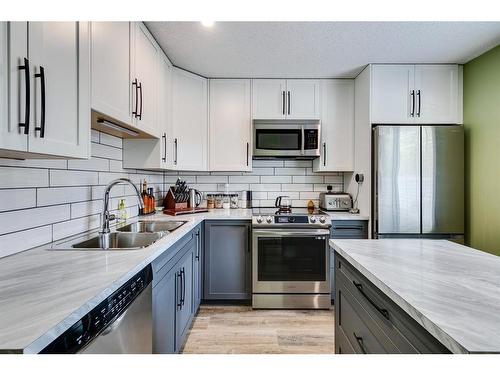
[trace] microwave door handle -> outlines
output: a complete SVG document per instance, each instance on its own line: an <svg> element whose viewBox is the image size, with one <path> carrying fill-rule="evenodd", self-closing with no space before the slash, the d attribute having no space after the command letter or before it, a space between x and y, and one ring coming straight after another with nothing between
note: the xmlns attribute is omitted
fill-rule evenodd
<svg viewBox="0 0 500 375"><path fill-rule="evenodd" d="M305 153L305 142L304 131L304 127L302 124L301 129L301 155L304 155Z"/></svg>

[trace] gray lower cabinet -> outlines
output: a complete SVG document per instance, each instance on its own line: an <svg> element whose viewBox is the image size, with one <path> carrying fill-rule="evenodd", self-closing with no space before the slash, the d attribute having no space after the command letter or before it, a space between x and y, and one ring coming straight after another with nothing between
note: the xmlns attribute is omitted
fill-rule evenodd
<svg viewBox="0 0 500 375"><path fill-rule="evenodd" d="M203 295L203 244L204 246L203 237L203 224L199 224L194 230L195 240L196 242L194 256L194 262L193 273L194 271L193 292L194 299L193 308L193 312L195 315L199 308Z"/></svg>
<svg viewBox="0 0 500 375"><path fill-rule="evenodd" d="M177 353L182 346L194 315L193 307L194 301L194 261L196 248L195 231L191 231L175 245L153 262L153 353Z"/></svg>
<svg viewBox="0 0 500 375"><path fill-rule="evenodd" d="M336 252L335 257L336 296L335 319L335 350L337 354L348 353L403 353L407 354L424 353L448 353L450 351L367 279L349 263Z"/></svg>
<svg viewBox="0 0 500 375"><path fill-rule="evenodd" d="M213 221L205 221L204 236L204 280L203 285L204 289L203 298L206 300L245 300L251 298L251 221Z"/></svg>
<svg viewBox="0 0 500 375"><path fill-rule="evenodd" d="M330 238L345 239L368 239L368 220L332 220L332 226L330 232ZM331 262L330 266L331 278L331 299L334 300L335 298L335 279L334 256L334 252L332 249L331 256Z"/></svg>

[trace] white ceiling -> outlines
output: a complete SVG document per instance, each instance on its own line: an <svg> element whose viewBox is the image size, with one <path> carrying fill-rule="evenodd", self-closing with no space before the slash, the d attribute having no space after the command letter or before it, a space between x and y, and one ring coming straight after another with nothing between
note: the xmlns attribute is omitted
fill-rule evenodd
<svg viewBox="0 0 500 375"><path fill-rule="evenodd" d="M500 43L500 22L216 22L212 28L206 28L198 22L146 22L147 26L168 56L175 65L207 77L284 78L354 78L367 63L464 63L477 56Z"/></svg>

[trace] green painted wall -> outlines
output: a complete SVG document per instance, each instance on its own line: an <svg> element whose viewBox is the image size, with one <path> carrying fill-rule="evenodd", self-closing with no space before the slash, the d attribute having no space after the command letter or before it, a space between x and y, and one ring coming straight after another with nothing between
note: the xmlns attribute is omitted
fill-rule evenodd
<svg viewBox="0 0 500 375"><path fill-rule="evenodd" d="M466 243L472 247L492 253L500 255L500 45L464 65L464 116L465 138L465 175L466 185L465 189L466 199L465 211L466 227Z"/></svg>

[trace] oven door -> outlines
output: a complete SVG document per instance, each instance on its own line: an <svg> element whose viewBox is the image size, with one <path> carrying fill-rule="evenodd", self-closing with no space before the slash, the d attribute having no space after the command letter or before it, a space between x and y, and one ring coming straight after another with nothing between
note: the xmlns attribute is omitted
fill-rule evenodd
<svg viewBox="0 0 500 375"><path fill-rule="evenodd" d="M253 233L253 252L252 271L253 293L330 293L331 289L330 282L330 252L328 247L329 231L324 229L255 229Z"/></svg>

